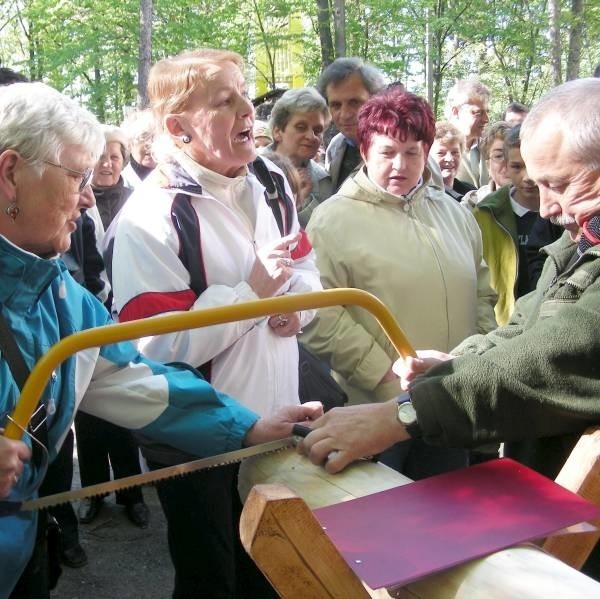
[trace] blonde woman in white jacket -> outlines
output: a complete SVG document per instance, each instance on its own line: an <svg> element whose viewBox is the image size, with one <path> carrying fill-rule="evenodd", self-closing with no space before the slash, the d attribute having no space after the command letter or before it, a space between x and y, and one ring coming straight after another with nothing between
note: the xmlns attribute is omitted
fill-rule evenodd
<svg viewBox="0 0 600 599"><path fill-rule="evenodd" d="M233 52L206 49L188 52L157 62L150 72L148 90L151 106L165 145L157 167L135 191L122 212L115 231L112 261L114 304L122 321L178 310L195 310L285 294L322 289L309 243L301 238L295 209L283 210L280 215L286 235L282 236L274 213L265 196L265 187L247 166L257 158L253 136L254 110L247 96L241 57ZM160 485L158 491L168 523L169 544L175 569L175 597L269 597L272 591L240 547L237 524L241 507L236 488L237 467L224 467ZM298 349L296 335L315 313L307 311L202 328L143 340L141 345L148 355L199 366L209 364L203 371L215 387L230 394L260 414L272 414L278 406L298 404ZM173 457L164 448L144 447L150 468L166 465L170 460L185 461L187 456ZM291 198L292 194L279 169L265 160L263 165ZM174 214L177 203L185 206L193 226L185 228ZM184 257L200 261L192 270ZM204 280L203 290L193 280L200 275Z"/></svg>

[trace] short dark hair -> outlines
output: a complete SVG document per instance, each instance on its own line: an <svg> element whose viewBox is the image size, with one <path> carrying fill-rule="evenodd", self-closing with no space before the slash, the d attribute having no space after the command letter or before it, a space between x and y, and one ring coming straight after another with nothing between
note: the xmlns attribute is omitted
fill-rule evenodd
<svg viewBox="0 0 600 599"><path fill-rule="evenodd" d="M361 77L363 85L370 95L377 93L385 87L385 81L381 72L374 66L357 57L348 57L344 58L339 58L334 61L324 69L319 78L316 85L317 89L322 96L327 99L326 89L331 83L336 84L340 83L352 75L357 74Z"/></svg>
<svg viewBox="0 0 600 599"><path fill-rule="evenodd" d="M502 120L506 120L506 116L508 112L512 112L520 114L526 114L529 112L529 108L526 105L519 102L511 102L507 107L503 115Z"/></svg>
<svg viewBox="0 0 600 599"><path fill-rule="evenodd" d="M0 67L0 86L9 85L16 83L27 82L29 81L27 77L7 67Z"/></svg>
<svg viewBox="0 0 600 599"><path fill-rule="evenodd" d="M515 148L520 149L521 145L520 133L521 123L507 130L504 140L504 151L505 159L508 160L508 154L509 150Z"/></svg>

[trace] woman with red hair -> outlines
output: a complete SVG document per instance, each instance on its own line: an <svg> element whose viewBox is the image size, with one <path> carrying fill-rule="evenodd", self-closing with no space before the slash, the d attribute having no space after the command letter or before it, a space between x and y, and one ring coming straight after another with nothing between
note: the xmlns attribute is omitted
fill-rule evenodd
<svg viewBox="0 0 600 599"><path fill-rule="evenodd" d="M429 184L431 175L426 163L435 132L435 121L431 108L424 99L396 88L379 92L363 105L358 116L358 142L364 165L355 176L347 180L335 195L316 208L307 227L308 235L317 255L317 262L324 288L347 287L361 288L374 294L388 306L416 348L432 348L447 353L469 334L488 332L496 327L493 310L495 295L489 285L489 272L482 258L482 245L479 227L469 212ZM342 306L320 309L314 321L306 327L301 340L323 359L327 360L353 403L384 401L401 394L400 381L391 369L397 353L374 318L357 306ZM401 443L387 463L415 479L466 465L466 452L429 446L418 439Z"/></svg>

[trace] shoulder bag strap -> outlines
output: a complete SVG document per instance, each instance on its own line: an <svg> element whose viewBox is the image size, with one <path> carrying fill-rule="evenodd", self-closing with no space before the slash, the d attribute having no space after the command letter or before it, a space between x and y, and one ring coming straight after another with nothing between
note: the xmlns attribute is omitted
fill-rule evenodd
<svg viewBox="0 0 600 599"><path fill-rule="evenodd" d="M20 350L16 342L13 334L6 320L0 310L0 348L18 386L21 391L29 375L30 371ZM30 433L35 435L36 439L47 448L48 440L46 420L46 408L41 399L33 415L28 426ZM42 451L38 443L33 442L32 447L33 462L37 465L41 463L43 458Z"/></svg>

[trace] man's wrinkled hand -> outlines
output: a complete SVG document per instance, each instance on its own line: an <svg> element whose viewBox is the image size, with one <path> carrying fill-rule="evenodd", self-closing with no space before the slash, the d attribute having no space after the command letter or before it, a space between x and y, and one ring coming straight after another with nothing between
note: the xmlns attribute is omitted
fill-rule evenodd
<svg viewBox="0 0 600 599"><path fill-rule="evenodd" d="M313 463L323 466L328 472L333 473L341 471L349 464L362 457L375 455L399 441L406 440L409 436L396 417L396 403L394 399L384 403L365 404L332 409L310 426L314 430L299 443L298 451L308 456Z"/></svg>

